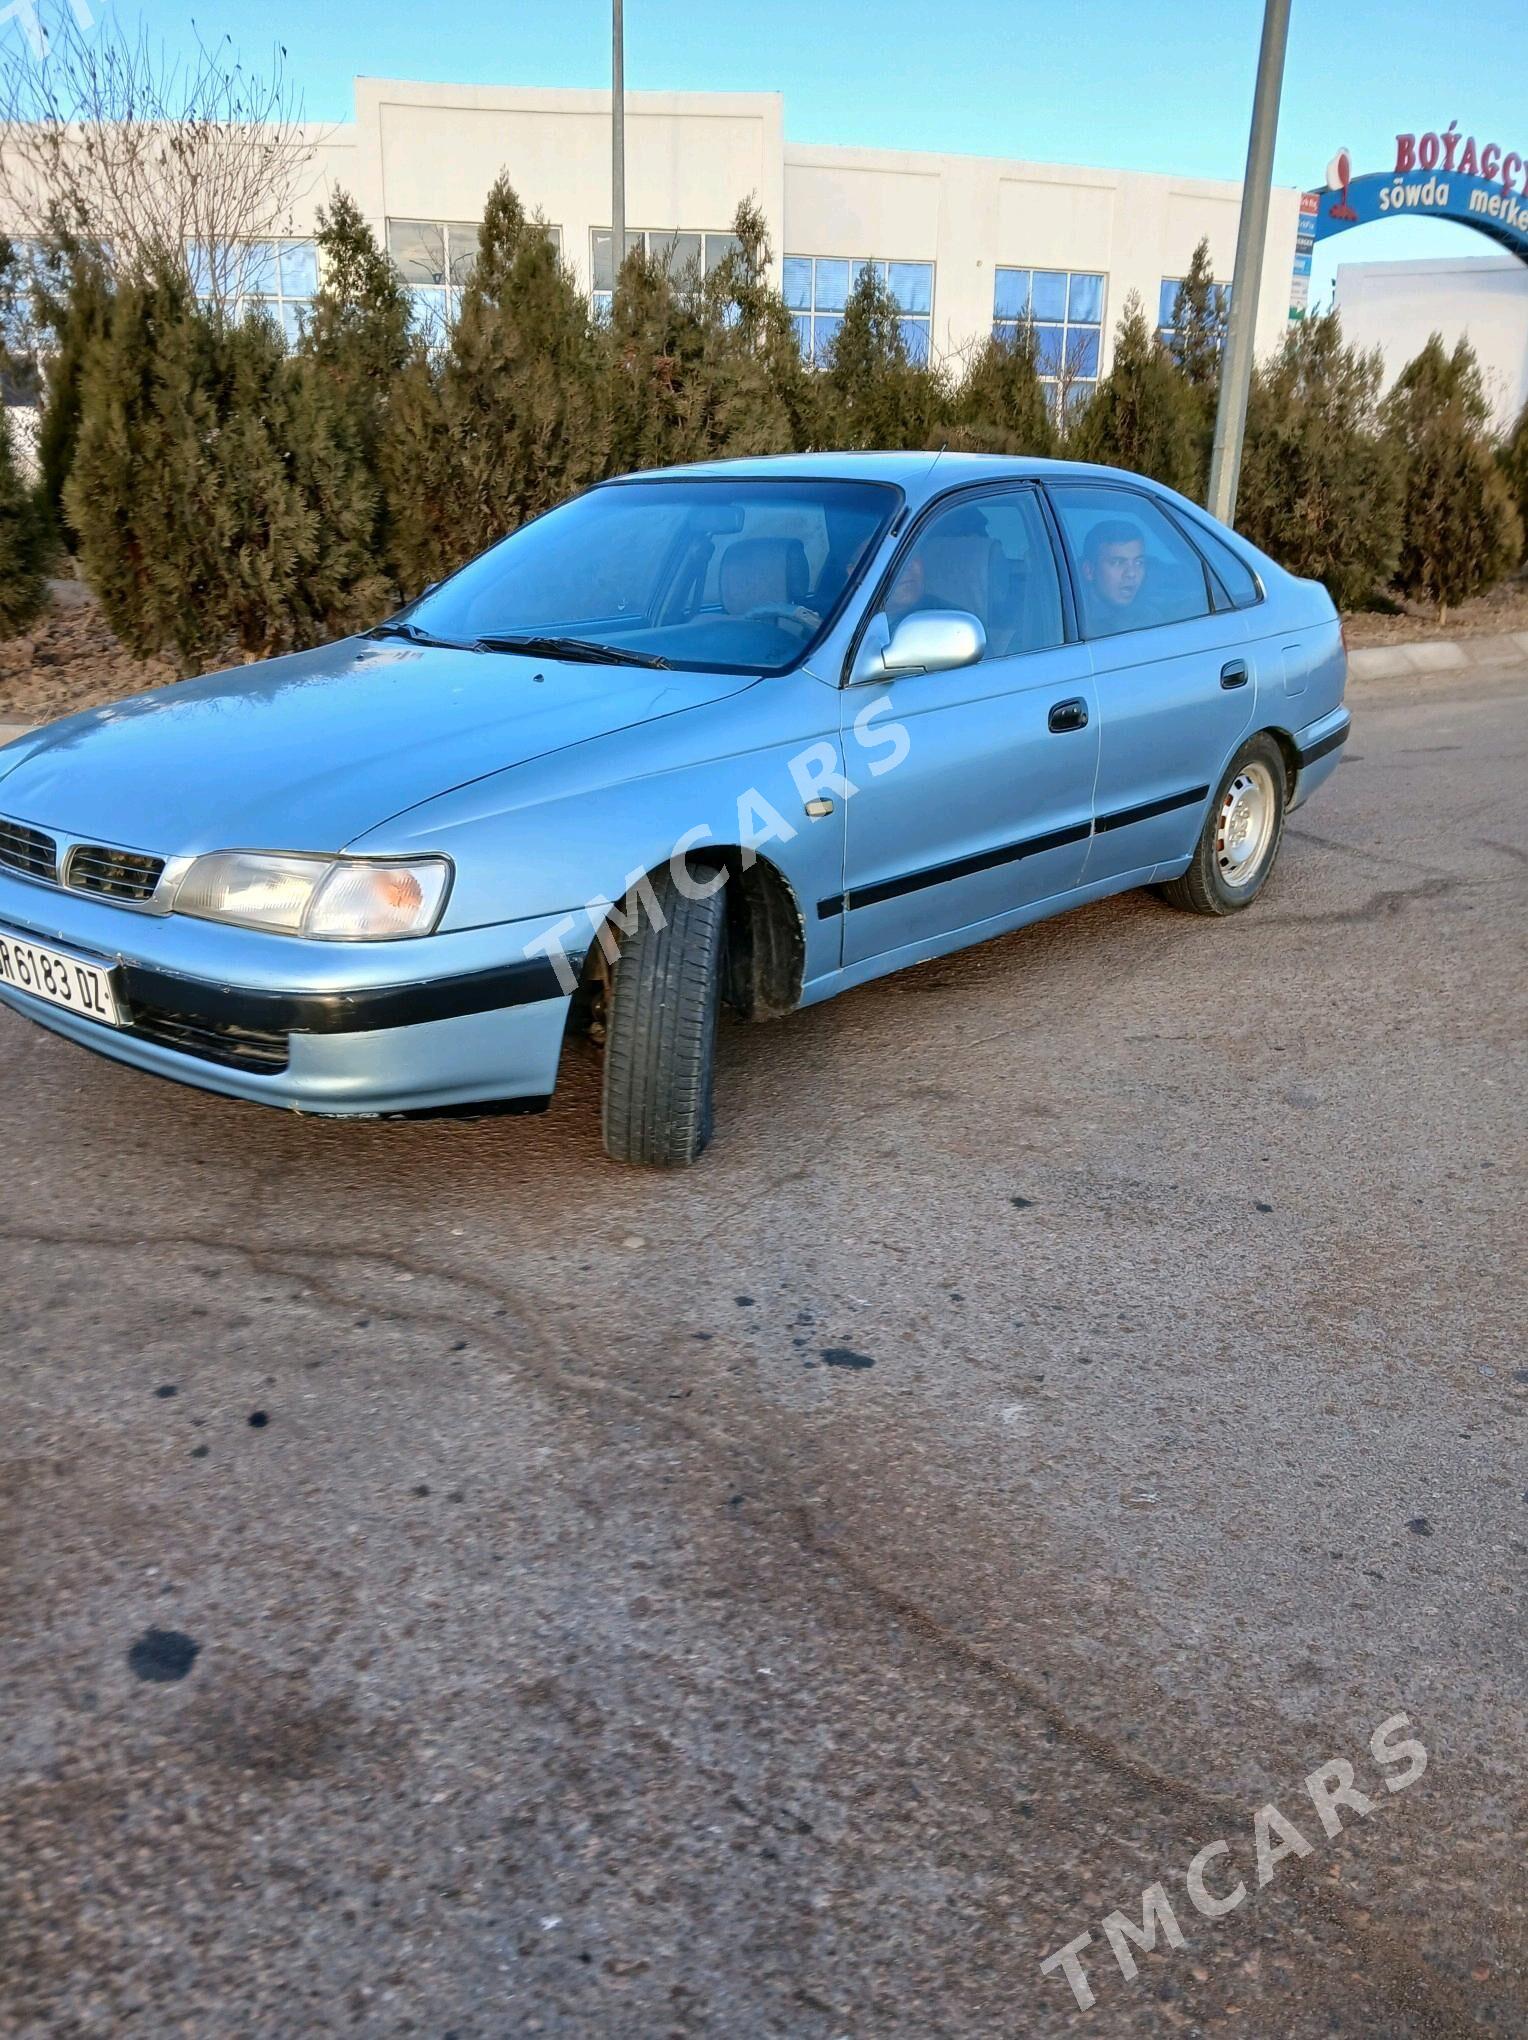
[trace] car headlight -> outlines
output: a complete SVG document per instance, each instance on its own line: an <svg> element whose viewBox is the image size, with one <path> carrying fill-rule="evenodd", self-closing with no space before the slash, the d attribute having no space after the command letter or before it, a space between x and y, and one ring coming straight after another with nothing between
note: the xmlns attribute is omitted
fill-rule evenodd
<svg viewBox="0 0 1528 2040"><path fill-rule="evenodd" d="M381 940L428 934L436 925L450 884L451 867L443 858L385 862L246 852L222 852L197 857L183 876L173 900L173 912L312 939Z"/></svg>

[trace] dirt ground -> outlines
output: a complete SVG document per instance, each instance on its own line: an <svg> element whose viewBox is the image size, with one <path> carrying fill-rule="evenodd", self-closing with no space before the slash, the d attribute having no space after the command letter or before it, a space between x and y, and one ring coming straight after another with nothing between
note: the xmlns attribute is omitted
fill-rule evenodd
<svg viewBox="0 0 1528 2040"><path fill-rule="evenodd" d="M176 680L176 668L168 661L138 661L117 642L88 589L79 582L55 582L53 602L27 634L0 643L0 721L44 722Z"/></svg>
<svg viewBox="0 0 1528 2040"><path fill-rule="evenodd" d="M1347 642L1352 648L1511 633L1528 631L1528 576L1521 575L1479 597L1448 610L1442 618L1432 605L1401 602L1392 613L1374 609L1344 614Z"/></svg>
<svg viewBox="0 0 1528 2040"><path fill-rule="evenodd" d="M89 592L81 582L54 583L55 601L29 634L0 644L0 721L33 723L51 720L177 679L172 662L137 660L116 641ZM1350 648L1528 630L1528 576L1450 610L1442 620L1428 605L1400 605L1393 614L1378 611L1350 612L1344 618Z"/></svg>
<svg viewBox="0 0 1528 2040"><path fill-rule="evenodd" d="M866 986L772 1025L723 1030L716 1143L691 1172L622 1170L600 1158L598 1053L578 1041L545 1117L342 1125L148 1080L0 1009L0 2032L9 2040L521 2040L1500 2040L1528 2034L1525 1592L1528 1525L1523 1026L1528 658L1514 669L1358 681L1340 769L1290 820L1274 879L1249 913L1206 921L1134 892ZM1106 1919L1142 1928L1143 1888L1160 1882L1183 1942L1112 1953ZM1385 1789L1370 1738L1400 1715L1428 1761L1407 1790ZM1303 1780L1337 1760L1364 1800L1325 1832ZM1306 1851L1256 1874L1256 1815L1268 1807ZM1043 1962L1079 1937L1092 2010ZM1229 1910L1206 1917L1187 1884L1195 1860Z"/></svg>

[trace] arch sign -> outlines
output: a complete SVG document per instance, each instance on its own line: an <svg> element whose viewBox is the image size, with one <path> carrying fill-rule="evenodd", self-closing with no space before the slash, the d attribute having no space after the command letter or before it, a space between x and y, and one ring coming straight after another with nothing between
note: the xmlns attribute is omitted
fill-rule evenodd
<svg viewBox="0 0 1528 2040"><path fill-rule="evenodd" d="M1443 132L1397 134L1394 170L1353 176L1349 151L1340 149L1328 167L1325 186L1302 194L1290 307L1290 317L1302 317L1308 304L1313 245L1351 227L1393 217L1444 219L1474 228L1528 265L1528 155L1460 134L1456 120Z"/></svg>

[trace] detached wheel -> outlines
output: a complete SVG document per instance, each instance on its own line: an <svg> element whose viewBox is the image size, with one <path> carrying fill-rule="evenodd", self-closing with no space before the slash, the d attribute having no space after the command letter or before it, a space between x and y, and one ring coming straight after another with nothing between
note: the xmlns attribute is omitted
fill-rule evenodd
<svg viewBox="0 0 1528 2040"><path fill-rule="evenodd" d="M1286 782L1284 759L1276 743L1264 734L1251 738L1235 756L1217 792L1187 873L1160 886L1161 896L1176 907L1202 914L1224 916L1244 909L1258 896L1272 871L1280 846L1285 818Z"/></svg>
<svg viewBox="0 0 1528 2040"><path fill-rule="evenodd" d="M725 886L719 884L702 898L689 897L666 872L652 883L663 923L655 926L643 909L634 933L623 938L611 975L605 1042L602 1117L604 1147L614 1161L677 1169L692 1164L708 1144L712 1132L715 1041L724 980ZM693 866L691 875L699 883L711 883L717 875L715 867Z"/></svg>

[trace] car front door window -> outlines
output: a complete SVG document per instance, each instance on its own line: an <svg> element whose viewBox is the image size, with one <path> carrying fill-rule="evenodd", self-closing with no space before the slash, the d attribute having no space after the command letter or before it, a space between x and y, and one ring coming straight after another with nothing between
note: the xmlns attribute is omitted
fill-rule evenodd
<svg viewBox="0 0 1528 2040"><path fill-rule="evenodd" d="M907 615L931 611L955 611L976 616L986 636L984 662L1060 645L1064 640L1061 593L1056 560L1039 502L1032 490L1011 490L965 498L934 515L899 563L879 611L892 633Z"/></svg>
<svg viewBox="0 0 1528 2040"><path fill-rule="evenodd" d="M986 634L983 656L969 665L876 678L908 743L900 764L860 788L847 807L843 893L827 905L841 924L844 963L947 941L955 930L1010 920L1077 885L1088 846L1098 751L1089 648L1066 638L1058 563L1043 505L1031 485L964 493L936 510L917 532L878 597L872 619L891 630L916 613L954 610L974 617ZM852 721L873 697L863 685L844 689L845 721ZM1069 719L1052 720L1058 706L1069 708Z"/></svg>

